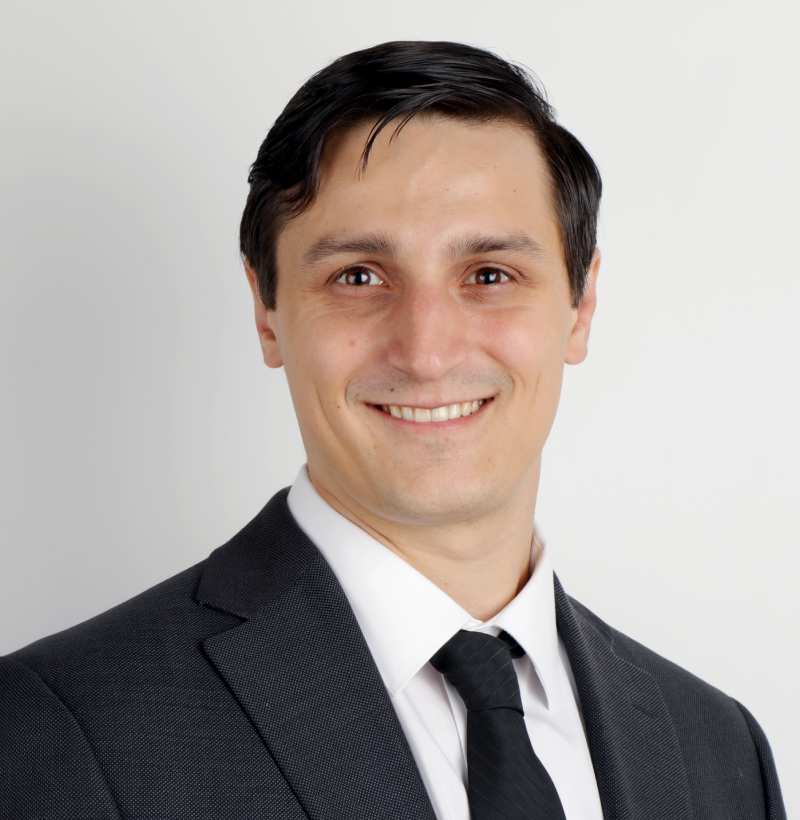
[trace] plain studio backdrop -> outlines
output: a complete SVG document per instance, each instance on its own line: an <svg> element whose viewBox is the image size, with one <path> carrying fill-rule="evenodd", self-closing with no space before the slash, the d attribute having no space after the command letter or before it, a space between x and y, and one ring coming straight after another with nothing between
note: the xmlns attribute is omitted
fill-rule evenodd
<svg viewBox="0 0 800 820"><path fill-rule="evenodd" d="M797 236L800 129L796 11L787 3L496 2L312 3L34 3L4 2L0 72L2 79L0 373L1 653L91 617L200 560L249 521L275 491L291 482L305 458L283 372L262 363L237 241L249 165L273 120L302 81L340 54L393 39L456 40L487 48L528 67L543 83L562 123L587 145L605 179L598 242L603 254L589 356L580 366L566 366L561 405L544 454L536 518L566 589L607 621L743 702L762 723L773 748L789 814L800 816L798 685L798 421L800 417Z"/></svg>

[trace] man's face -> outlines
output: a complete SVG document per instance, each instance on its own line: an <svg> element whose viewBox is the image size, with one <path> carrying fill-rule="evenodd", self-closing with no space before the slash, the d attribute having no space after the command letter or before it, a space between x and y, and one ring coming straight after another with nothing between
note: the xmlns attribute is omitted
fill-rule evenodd
<svg viewBox="0 0 800 820"><path fill-rule="evenodd" d="M571 309L568 279L544 160L530 131L508 122L478 124L436 116L417 116L389 143L393 123L382 130L374 145L365 174L359 178L356 167L371 123L352 128L328 143L324 156L320 192L310 208L283 228L277 243L278 286L275 311L265 311L248 268L264 359L270 368L284 365L313 481L349 508L356 507L370 517L407 525L447 525L497 513L512 500L536 495L541 452L557 410L564 362L577 363L585 357L599 255L592 262L588 289L579 309ZM381 406L427 409L488 398L475 414L451 419L452 410L434 412L432 422L413 409L413 419L397 418Z"/></svg>

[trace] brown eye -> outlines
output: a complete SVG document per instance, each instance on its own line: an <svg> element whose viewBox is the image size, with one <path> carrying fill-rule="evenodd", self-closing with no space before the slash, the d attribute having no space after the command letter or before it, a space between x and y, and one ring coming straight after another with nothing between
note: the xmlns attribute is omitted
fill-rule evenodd
<svg viewBox="0 0 800 820"><path fill-rule="evenodd" d="M370 275L376 279L378 284L382 284L382 280L370 269L362 266L356 266L343 271L336 277L335 281L339 283L342 277L346 277L346 281L340 283L354 285L359 287L370 284L369 279Z"/></svg>
<svg viewBox="0 0 800 820"><path fill-rule="evenodd" d="M470 275L480 276L489 275L481 282L477 282L480 284L488 284L492 285L497 284L502 284L502 280L500 280L500 276L505 276L510 282L510 276L504 271L500 269L491 267L484 267L476 271Z"/></svg>

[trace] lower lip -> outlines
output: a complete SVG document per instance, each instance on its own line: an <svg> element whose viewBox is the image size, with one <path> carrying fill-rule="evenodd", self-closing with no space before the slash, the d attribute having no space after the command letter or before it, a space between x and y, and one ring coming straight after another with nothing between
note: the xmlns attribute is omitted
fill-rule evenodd
<svg viewBox="0 0 800 820"><path fill-rule="evenodd" d="M396 417L374 405L367 405L373 410L390 423L396 425L401 429L412 430L422 432L431 432L455 429L467 426L471 422L483 416L488 407L493 404L494 396L483 403L477 411L469 415L443 421L417 422Z"/></svg>

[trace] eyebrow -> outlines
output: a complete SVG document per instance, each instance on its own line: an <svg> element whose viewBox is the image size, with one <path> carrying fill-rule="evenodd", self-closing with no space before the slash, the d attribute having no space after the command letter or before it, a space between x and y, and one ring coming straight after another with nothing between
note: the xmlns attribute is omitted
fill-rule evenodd
<svg viewBox="0 0 800 820"><path fill-rule="evenodd" d="M398 256L396 243L384 233L368 233L354 236L326 235L315 241L304 253L303 260L306 265L314 265L333 255L345 253L354 253L375 254L392 257ZM526 253L535 257L541 257L545 255L544 247L536 240L527 234L518 232L505 235L469 234L457 237L449 243L445 251L448 256L453 258L500 251L513 251Z"/></svg>

